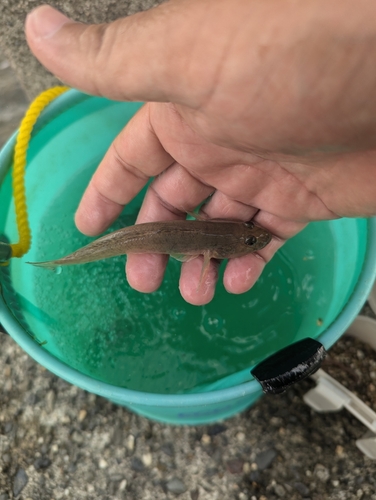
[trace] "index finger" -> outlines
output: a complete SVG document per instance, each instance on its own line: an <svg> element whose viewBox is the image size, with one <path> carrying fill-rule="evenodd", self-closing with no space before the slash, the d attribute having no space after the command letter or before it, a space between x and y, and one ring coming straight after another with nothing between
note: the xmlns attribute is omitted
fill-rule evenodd
<svg viewBox="0 0 376 500"><path fill-rule="evenodd" d="M132 200L145 185L150 178L157 175L169 167L175 161L165 150L154 132L149 119L149 105L144 105L116 138L111 145L93 176L83 196L75 216L75 221L78 229L85 234L94 236L104 231L120 214L124 206Z"/></svg>

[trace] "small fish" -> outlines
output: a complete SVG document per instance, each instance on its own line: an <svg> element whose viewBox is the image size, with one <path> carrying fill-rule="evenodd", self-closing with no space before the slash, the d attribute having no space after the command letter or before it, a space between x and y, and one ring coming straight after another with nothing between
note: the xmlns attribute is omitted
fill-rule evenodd
<svg viewBox="0 0 376 500"><path fill-rule="evenodd" d="M136 253L148 253L167 254L181 261L188 261L200 255L205 256L201 275L200 284L206 273L211 259L224 259L238 257L260 250L266 246L271 240L271 234L265 229L250 222L246 222L215 220L181 220L179 221L167 221L144 223L126 227L106 235L81 248L61 259L43 262L29 262L36 266L53 268L60 266L80 264L91 262L125 254Z"/></svg>

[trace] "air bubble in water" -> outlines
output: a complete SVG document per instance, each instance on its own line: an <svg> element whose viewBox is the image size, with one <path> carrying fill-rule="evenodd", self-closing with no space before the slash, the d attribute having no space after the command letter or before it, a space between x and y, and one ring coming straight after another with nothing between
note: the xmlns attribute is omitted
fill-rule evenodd
<svg viewBox="0 0 376 500"><path fill-rule="evenodd" d="M220 333L223 327L224 321L222 317L220 315L211 313L212 314L206 314L203 319L203 323L202 325L204 329L207 333L212 334Z"/></svg>

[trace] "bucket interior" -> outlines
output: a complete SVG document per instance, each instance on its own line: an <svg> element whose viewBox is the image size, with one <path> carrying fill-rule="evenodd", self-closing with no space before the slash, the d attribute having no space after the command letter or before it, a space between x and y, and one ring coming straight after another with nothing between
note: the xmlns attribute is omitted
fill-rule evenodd
<svg viewBox="0 0 376 500"><path fill-rule="evenodd" d="M345 219L311 224L283 247L267 266L254 288L243 295L232 295L225 292L220 276L214 301L204 307L191 306L181 298L178 288L180 263L170 259L163 284L159 290L151 294L141 294L129 288L124 275L125 256L78 266L66 267L56 272L28 265L26 261L39 261L60 258L93 240L78 232L74 225L73 216L85 187L112 140L141 105L137 103L117 103L98 98L82 96L40 122L30 142L26 180L29 215L33 238L31 250L21 259L13 259L8 267L0 267L0 284L4 304L22 327L24 335L31 338L54 357L80 373L115 386L149 393L166 394L184 394L229 387L251 380L250 370L267 356L297 340L307 337L318 338L333 322L349 300L362 268L366 252L368 229L367 220ZM10 174L11 157L3 152L0 168L0 236L12 242L17 240ZM143 191L125 209L110 231L134 223L143 197Z"/></svg>

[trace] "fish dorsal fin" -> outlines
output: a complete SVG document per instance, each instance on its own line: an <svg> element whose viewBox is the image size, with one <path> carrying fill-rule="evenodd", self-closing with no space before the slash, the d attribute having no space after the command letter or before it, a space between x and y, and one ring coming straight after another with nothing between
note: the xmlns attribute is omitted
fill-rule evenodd
<svg viewBox="0 0 376 500"><path fill-rule="evenodd" d="M187 214L188 215L196 220L201 221L220 222L233 222L242 223L243 221L233 219L215 218L209 218L208 216L198 213L190 212L186 212Z"/></svg>

